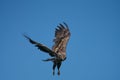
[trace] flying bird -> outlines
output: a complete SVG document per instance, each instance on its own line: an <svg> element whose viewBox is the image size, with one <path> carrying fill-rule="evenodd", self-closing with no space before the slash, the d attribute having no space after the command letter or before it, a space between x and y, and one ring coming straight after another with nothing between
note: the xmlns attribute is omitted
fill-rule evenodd
<svg viewBox="0 0 120 80"><path fill-rule="evenodd" d="M50 58L49 58L45 60L42 61L52 61L53 63L53 68L52 66L53 70L53 76L55 73L55 69L57 66L58 72L57 74L60 75L60 69L62 62L66 60L66 47L69 40L71 34L67 24L65 23L62 24L59 24L55 30L55 38L53 39L54 45L52 47L52 49L51 49L44 45L33 40L29 37L25 35L23 36L28 39L30 43L35 45L35 47L36 47L40 50L47 53L52 57Z"/></svg>

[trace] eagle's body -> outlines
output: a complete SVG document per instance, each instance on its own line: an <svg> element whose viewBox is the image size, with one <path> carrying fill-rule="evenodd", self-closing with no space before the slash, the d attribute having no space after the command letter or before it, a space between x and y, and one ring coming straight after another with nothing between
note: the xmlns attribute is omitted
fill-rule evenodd
<svg viewBox="0 0 120 80"><path fill-rule="evenodd" d="M35 44L36 47L39 47L37 48L44 52L48 53L52 58L50 58L42 61L52 61L53 63L53 74L54 76L56 65L58 69L58 75L60 75L60 70L59 70L62 63L62 60L63 62L66 58L66 46L70 37L70 32L68 27L66 23L64 23L64 25L60 24L61 25L57 26L59 28L56 28L55 33L55 39L53 40L54 42L54 46L53 44L52 50L42 44L35 41L28 37L29 36L23 35L31 42L29 43ZM65 25L66 27L63 26Z"/></svg>

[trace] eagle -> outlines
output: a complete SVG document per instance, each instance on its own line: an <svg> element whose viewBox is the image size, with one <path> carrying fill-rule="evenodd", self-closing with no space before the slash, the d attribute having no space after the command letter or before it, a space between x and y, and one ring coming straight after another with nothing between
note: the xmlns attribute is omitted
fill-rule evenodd
<svg viewBox="0 0 120 80"><path fill-rule="evenodd" d="M28 40L30 43L35 45L35 47L36 47L40 50L44 52L49 54L51 57L52 58L49 58L42 61L46 61L44 62L48 61L52 61L53 63L53 68L52 66L53 72L53 76L55 73L55 69L57 66L58 72L57 74L60 75L60 69L62 62L66 60L66 47L69 40L71 34L67 24L66 24L64 21L62 25L61 22L57 27L56 29L55 27L55 38L53 39L54 45L52 47L52 49L51 49L44 45L40 43L33 40L29 37L24 34L23 36L28 39Z"/></svg>

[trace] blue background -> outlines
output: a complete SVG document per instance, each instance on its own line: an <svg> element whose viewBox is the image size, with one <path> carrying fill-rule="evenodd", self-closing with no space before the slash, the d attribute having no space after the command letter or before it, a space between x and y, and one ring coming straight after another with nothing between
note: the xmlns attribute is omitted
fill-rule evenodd
<svg viewBox="0 0 120 80"><path fill-rule="evenodd" d="M120 80L120 0L0 0L0 80ZM25 39L22 34L26 34L33 39L46 45L50 48L53 44L54 32L57 25L63 21L68 24L71 32L71 37L69 43L67 47L67 60L62 64L61 71L61 76L52 76L52 62L45 63L40 60L48 58L50 57L48 55L38 50Z"/></svg>

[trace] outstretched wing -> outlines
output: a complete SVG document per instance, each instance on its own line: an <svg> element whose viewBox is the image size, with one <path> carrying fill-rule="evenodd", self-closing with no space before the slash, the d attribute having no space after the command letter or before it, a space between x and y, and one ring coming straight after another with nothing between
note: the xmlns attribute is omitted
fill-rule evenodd
<svg viewBox="0 0 120 80"><path fill-rule="evenodd" d="M36 47L39 47L37 48L44 52L49 53L50 56L55 56L55 53L50 49L42 44L35 41L28 37L29 36L24 35L24 37L28 39L30 43L34 44Z"/></svg>
<svg viewBox="0 0 120 80"><path fill-rule="evenodd" d="M55 43L52 48L52 49L56 54L60 54L64 56L65 58L66 54L66 46L70 37L70 32L67 24L65 22L63 26L63 24L59 24L59 26L56 26L59 28L56 28L55 33L55 39L53 40Z"/></svg>

